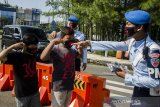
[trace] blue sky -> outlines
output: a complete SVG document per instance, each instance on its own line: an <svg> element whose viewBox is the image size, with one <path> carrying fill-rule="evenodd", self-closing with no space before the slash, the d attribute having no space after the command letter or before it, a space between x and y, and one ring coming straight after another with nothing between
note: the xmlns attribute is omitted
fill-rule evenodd
<svg viewBox="0 0 160 107"><path fill-rule="evenodd" d="M42 11L42 12L49 11L51 7L47 6L45 6L45 1L47 0L8 0L8 3L12 5L18 5L19 7L28 8L35 8L43 10ZM49 18L49 17L42 16L41 19L42 22L48 22ZM4 3L4 0L0 0L1 3ZM51 17L50 20L51 22Z"/></svg>

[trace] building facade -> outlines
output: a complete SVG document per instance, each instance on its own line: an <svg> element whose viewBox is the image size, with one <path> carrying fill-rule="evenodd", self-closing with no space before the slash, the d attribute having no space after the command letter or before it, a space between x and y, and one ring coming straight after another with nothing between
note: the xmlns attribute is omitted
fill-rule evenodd
<svg viewBox="0 0 160 107"><path fill-rule="evenodd" d="M0 27L1 29L4 25L11 24L16 24L16 8L9 7L5 7L1 5L0 6Z"/></svg>
<svg viewBox="0 0 160 107"><path fill-rule="evenodd" d="M4 4L0 3L0 28L1 28L5 25L9 25L16 24L23 25L38 26L40 25L40 17L41 13L42 13L40 9L34 9L36 8L28 9L29 8L24 9L21 7L15 7L15 8L8 4Z"/></svg>
<svg viewBox="0 0 160 107"><path fill-rule="evenodd" d="M39 26L40 24L40 14L43 12L39 9L32 8L32 17L33 25Z"/></svg>
<svg viewBox="0 0 160 107"><path fill-rule="evenodd" d="M39 26L40 24L40 14L42 13L41 10L32 8L33 9L24 9L21 7L22 8L18 8L17 11L17 19L16 17L17 21L16 20L17 24L26 25L35 26Z"/></svg>

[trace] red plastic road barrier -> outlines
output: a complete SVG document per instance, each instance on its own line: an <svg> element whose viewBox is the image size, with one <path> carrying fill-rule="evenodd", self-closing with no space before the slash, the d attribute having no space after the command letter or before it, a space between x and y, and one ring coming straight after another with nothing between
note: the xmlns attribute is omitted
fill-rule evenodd
<svg viewBox="0 0 160 107"><path fill-rule="evenodd" d="M4 64L0 64L0 77L1 79L4 74Z"/></svg>
<svg viewBox="0 0 160 107"><path fill-rule="evenodd" d="M14 78L13 74L14 76L13 71L13 65L5 64L4 65L5 74L9 76L10 84L10 88L8 89L13 89L14 85Z"/></svg>
<svg viewBox="0 0 160 107"><path fill-rule="evenodd" d="M0 80L0 91L6 91L10 89L10 82L9 77L6 73Z"/></svg>
<svg viewBox="0 0 160 107"><path fill-rule="evenodd" d="M40 95L40 99L41 105L45 105L50 103L49 100L48 95L47 88L42 86L42 87L39 88Z"/></svg>
<svg viewBox="0 0 160 107"><path fill-rule="evenodd" d="M103 107L103 102L107 102L105 101L108 100L110 95L110 91L104 88L106 81L106 79L104 78L98 77L88 74L87 74L83 72L77 72L76 75L74 86L74 90L73 90L71 102L69 107Z"/></svg>
<svg viewBox="0 0 160 107"><path fill-rule="evenodd" d="M12 65L4 64L2 65L1 66L1 71L3 68L3 75L0 79L0 89L1 91L6 90L11 90L12 89L14 85L13 74L13 66Z"/></svg>
<svg viewBox="0 0 160 107"><path fill-rule="evenodd" d="M51 101L51 85L52 79L53 65L51 64L46 64L37 62L37 66L38 74L39 87L41 99L40 98L41 104L41 105L45 105L50 103Z"/></svg>

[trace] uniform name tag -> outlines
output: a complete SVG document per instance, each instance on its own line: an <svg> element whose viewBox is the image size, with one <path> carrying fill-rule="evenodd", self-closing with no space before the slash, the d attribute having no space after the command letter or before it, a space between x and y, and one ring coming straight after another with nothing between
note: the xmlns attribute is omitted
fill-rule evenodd
<svg viewBox="0 0 160 107"><path fill-rule="evenodd" d="M151 78L158 79L160 79L160 73L159 68L148 68L148 72Z"/></svg>
<svg viewBox="0 0 160 107"><path fill-rule="evenodd" d="M156 79L160 79L160 50L158 49L150 49L149 51L147 60L148 72L151 78Z"/></svg>
<svg viewBox="0 0 160 107"><path fill-rule="evenodd" d="M160 79L160 50L158 49L150 49L149 53L148 54L148 58L147 63L149 76L154 79L158 79L156 80ZM160 96L160 86L158 86L154 88L150 88L150 95L153 96Z"/></svg>

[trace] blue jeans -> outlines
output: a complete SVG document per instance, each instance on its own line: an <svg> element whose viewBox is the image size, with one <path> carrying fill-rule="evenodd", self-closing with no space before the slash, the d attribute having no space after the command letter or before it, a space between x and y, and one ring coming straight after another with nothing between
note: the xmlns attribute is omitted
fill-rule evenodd
<svg viewBox="0 0 160 107"><path fill-rule="evenodd" d="M72 94L72 91L68 91L66 90L64 91L52 91L52 106L55 107L68 107L69 105Z"/></svg>
<svg viewBox="0 0 160 107"><path fill-rule="evenodd" d="M34 94L35 95L25 97L17 98L16 96L15 98L17 105L17 107L41 107L40 102L40 96L39 91Z"/></svg>

